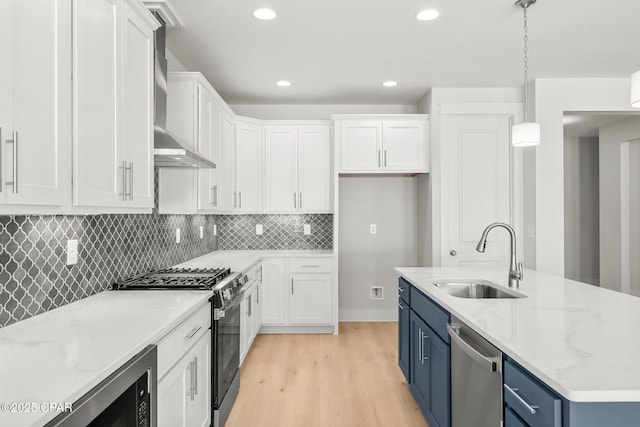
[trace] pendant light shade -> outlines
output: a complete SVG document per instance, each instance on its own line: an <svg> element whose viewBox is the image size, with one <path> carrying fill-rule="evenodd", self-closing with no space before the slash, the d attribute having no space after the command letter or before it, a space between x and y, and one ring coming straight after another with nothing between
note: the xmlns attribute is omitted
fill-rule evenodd
<svg viewBox="0 0 640 427"><path fill-rule="evenodd" d="M538 123L528 122L525 122L514 125L512 128L512 145L515 147L525 147L538 145L540 142L540 126Z"/></svg>
<svg viewBox="0 0 640 427"><path fill-rule="evenodd" d="M631 75L631 106L635 108L640 108L640 70Z"/></svg>

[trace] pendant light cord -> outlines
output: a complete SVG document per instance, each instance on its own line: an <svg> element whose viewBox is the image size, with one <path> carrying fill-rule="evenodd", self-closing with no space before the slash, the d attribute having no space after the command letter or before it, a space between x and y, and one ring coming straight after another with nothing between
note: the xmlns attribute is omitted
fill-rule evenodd
<svg viewBox="0 0 640 427"><path fill-rule="evenodd" d="M527 13L528 9L528 4L524 2L523 6L524 13L524 38L523 36L524 44L524 122L528 122L528 17Z"/></svg>

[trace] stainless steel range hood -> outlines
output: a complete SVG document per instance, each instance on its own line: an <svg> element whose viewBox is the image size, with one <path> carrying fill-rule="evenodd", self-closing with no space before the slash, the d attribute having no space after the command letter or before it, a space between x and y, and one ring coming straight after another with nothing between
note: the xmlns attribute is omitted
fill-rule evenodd
<svg viewBox="0 0 640 427"><path fill-rule="evenodd" d="M155 32L155 104L154 139L154 163L156 167L216 168L215 163L199 154L166 128L167 77L167 60L165 54L165 44L166 30L164 22L156 12L156 18L162 24Z"/></svg>

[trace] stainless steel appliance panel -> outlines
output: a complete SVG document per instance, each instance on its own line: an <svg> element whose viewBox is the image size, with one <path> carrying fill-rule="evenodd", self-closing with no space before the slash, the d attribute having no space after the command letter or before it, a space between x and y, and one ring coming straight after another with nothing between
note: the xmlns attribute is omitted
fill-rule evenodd
<svg viewBox="0 0 640 427"><path fill-rule="evenodd" d="M452 427L497 427L501 425L502 419L502 352L487 341L465 324L452 316L451 324L446 327L451 338L451 397Z"/></svg>

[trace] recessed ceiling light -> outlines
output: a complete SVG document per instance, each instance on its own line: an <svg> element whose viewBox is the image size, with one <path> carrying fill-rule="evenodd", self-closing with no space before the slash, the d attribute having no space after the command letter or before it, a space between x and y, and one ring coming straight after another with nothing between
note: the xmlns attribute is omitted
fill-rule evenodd
<svg viewBox="0 0 640 427"><path fill-rule="evenodd" d="M421 11L416 15L416 19L420 21L430 21L435 19L439 16L439 12L437 10L431 9L427 9L422 11Z"/></svg>
<svg viewBox="0 0 640 427"><path fill-rule="evenodd" d="M398 85L398 82L394 81L386 81L382 83L382 86L387 87L394 87Z"/></svg>
<svg viewBox="0 0 640 427"><path fill-rule="evenodd" d="M263 20L271 20L275 19L277 15L276 14L273 10L265 8L259 8L261 9L257 9L253 12L253 16L258 19Z"/></svg>
<svg viewBox="0 0 640 427"><path fill-rule="evenodd" d="M287 87L291 86L291 81L281 80L276 82L276 85L282 87Z"/></svg>

